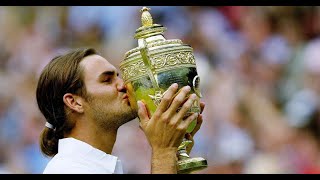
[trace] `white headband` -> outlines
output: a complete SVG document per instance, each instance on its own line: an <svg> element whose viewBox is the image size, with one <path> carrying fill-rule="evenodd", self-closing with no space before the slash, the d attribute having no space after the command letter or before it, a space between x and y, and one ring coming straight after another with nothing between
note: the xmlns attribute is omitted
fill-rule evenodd
<svg viewBox="0 0 320 180"><path fill-rule="evenodd" d="M50 129L54 129L54 126L48 122L47 123L46 121L45 126Z"/></svg>

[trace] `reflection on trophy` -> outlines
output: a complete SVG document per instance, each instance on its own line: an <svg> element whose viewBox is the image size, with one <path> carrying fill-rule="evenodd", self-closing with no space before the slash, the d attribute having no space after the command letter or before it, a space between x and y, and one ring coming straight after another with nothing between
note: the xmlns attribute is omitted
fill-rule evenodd
<svg viewBox="0 0 320 180"><path fill-rule="evenodd" d="M192 88L190 93L194 93L199 97L187 113L191 113L200 112L200 101L201 95L199 87L200 79L197 73L195 58L194 59L193 50L190 46L185 44L180 39L166 40L162 33L167 29L159 24L153 24L153 20L148 8L144 7L141 9L142 15L141 20L142 26L136 30L134 38L138 40L138 47L135 48L127 52L124 59L120 64L120 69L128 91L130 102L136 102L139 100L143 101L147 106L150 111L151 115L153 115L163 96L171 84L176 83L179 85L179 89L188 85ZM199 157L195 158L191 158L186 152L186 148L191 141L184 139L178 149L178 173L188 173L206 168L207 166L207 161L203 158ZM188 133L192 132L196 125L196 118L190 125L187 130Z"/></svg>

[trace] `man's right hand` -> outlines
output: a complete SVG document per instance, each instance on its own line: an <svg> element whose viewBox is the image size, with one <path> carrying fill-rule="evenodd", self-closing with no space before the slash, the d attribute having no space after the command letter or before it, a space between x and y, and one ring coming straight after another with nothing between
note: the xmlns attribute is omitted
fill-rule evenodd
<svg viewBox="0 0 320 180"><path fill-rule="evenodd" d="M190 86L183 87L178 93L178 84L175 83L169 87L152 117L149 117L148 109L142 102L138 102L138 115L140 119L140 124L141 128L144 132L152 148L152 173L176 173L176 155L178 146L180 145L186 132L187 128L192 121L198 116L198 113L194 113L189 116L186 119L185 116L197 98L195 94L188 95L190 91ZM180 111L177 110L181 107Z"/></svg>

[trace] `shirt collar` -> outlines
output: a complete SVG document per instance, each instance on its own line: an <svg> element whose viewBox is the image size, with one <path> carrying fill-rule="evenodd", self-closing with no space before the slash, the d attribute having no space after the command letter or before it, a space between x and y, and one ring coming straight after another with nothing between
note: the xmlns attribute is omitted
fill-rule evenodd
<svg viewBox="0 0 320 180"><path fill-rule="evenodd" d="M63 155L62 154L66 155L70 154L74 155L78 155L88 159L96 161L97 163L101 163L101 167L102 166L107 169L110 170L114 171L117 164L118 158L118 157L108 154L94 147L87 143L74 138L62 138L64 139L59 139L58 150L59 154Z"/></svg>

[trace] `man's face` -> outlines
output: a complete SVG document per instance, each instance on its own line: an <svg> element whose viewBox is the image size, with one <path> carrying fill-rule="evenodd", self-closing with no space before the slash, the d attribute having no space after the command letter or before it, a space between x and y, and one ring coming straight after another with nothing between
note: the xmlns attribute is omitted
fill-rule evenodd
<svg viewBox="0 0 320 180"><path fill-rule="evenodd" d="M117 69L104 58L98 55L91 55L86 57L81 61L80 66L82 66L84 70L84 82L87 93L87 95L85 98L84 109L84 113L90 118L103 127L108 128L117 128L123 124L137 117L137 112L131 108L126 91L123 80L119 76Z"/></svg>

